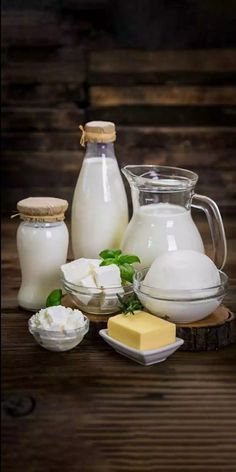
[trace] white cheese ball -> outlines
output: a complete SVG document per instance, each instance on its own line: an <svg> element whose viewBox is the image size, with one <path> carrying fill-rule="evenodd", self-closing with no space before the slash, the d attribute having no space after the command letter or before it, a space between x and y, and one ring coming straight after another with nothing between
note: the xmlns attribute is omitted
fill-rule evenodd
<svg viewBox="0 0 236 472"><path fill-rule="evenodd" d="M147 286L153 287L164 290L190 290L214 287L220 284L220 277L218 269L210 258L204 254L191 250L180 250L176 251L171 251L157 257L152 264L143 282Z"/></svg>

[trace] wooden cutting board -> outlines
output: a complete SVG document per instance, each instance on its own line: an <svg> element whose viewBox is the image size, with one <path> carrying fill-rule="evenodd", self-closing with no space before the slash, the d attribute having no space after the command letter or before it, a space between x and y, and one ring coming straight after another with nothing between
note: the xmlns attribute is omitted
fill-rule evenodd
<svg viewBox="0 0 236 472"><path fill-rule="evenodd" d="M231 344L232 340L232 324L234 319L234 315L228 308L221 304L212 314L201 320L193 323L185 324L176 324L176 335L185 341L179 350L188 351L208 351L217 350ZM114 315L99 315L86 313L86 316L89 318L90 322L98 324L98 329L107 324L108 318ZM69 295L63 296L62 305L73 308L77 308L75 304Z"/></svg>

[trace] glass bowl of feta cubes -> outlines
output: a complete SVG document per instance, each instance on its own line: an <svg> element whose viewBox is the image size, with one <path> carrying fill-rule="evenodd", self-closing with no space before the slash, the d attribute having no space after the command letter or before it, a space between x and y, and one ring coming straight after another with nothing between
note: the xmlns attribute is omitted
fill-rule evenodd
<svg viewBox="0 0 236 472"><path fill-rule="evenodd" d="M125 301L133 292L133 287L131 283L122 284L119 267L114 264L100 267L101 259L88 259L82 258L61 266L63 287L66 293L70 295L74 305L84 312L92 314L100 315L117 313L120 309L118 295Z"/></svg>

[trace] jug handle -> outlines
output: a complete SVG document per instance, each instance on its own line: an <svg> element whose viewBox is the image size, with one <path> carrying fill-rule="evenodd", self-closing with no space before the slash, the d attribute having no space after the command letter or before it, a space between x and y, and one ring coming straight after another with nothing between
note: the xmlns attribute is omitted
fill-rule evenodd
<svg viewBox="0 0 236 472"><path fill-rule="evenodd" d="M227 255L227 246L225 232L223 223L221 215L218 207L214 200L213 200L208 197L198 194L194 194L192 198L191 207L203 210L207 218L210 229L211 236L213 245L213 259L216 265L219 269L223 269L226 261Z"/></svg>

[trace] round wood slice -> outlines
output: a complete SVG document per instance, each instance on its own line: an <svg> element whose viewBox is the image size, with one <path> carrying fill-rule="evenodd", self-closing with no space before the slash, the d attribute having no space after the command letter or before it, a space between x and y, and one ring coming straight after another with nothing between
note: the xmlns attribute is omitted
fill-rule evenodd
<svg viewBox="0 0 236 472"><path fill-rule="evenodd" d="M231 344L232 340L232 323L234 316L232 312L221 304L213 313L202 320L188 324L177 324L176 326L177 336L181 338L185 341L179 350L188 351L206 351L217 350Z"/></svg>
<svg viewBox="0 0 236 472"><path fill-rule="evenodd" d="M187 351L206 351L217 350L231 344L232 340L232 323L234 316L231 311L221 304L213 313L202 320L188 324L176 324L176 332L177 336L183 339L184 343L180 348L180 350ZM89 320L93 323L105 325L111 315L108 314L104 315L89 314L85 313ZM67 307L78 308L69 295L65 295L62 300L62 304Z"/></svg>

